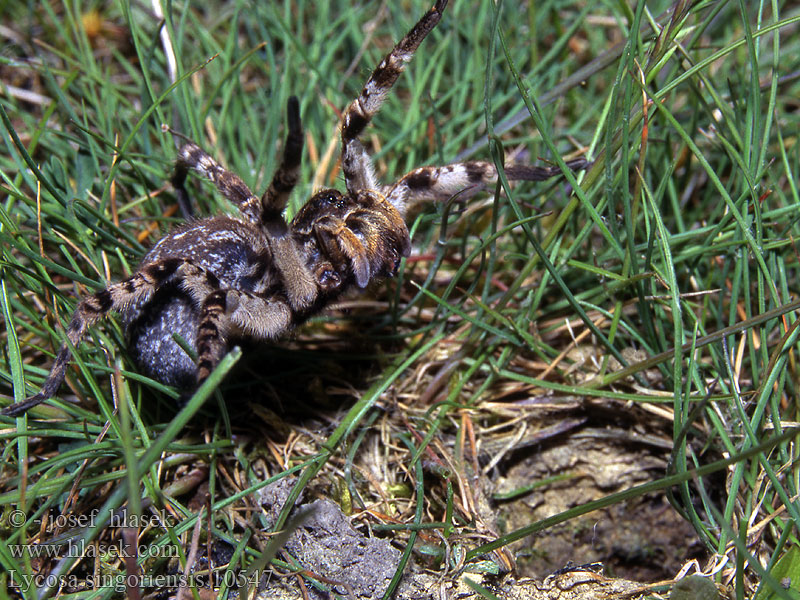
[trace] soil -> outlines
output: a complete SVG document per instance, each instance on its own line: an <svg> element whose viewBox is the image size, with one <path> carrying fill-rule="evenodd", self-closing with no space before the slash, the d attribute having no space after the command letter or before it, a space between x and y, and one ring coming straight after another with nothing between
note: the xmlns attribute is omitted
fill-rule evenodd
<svg viewBox="0 0 800 600"><path fill-rule="evenodd" d="M705 550L691 525L680 516L667 501L663 492L635 498L627 503L615 504L552 527L513 546L519 572L542 578L570 563L580 564L601 563L606 574L647 582L671 579L689 559L704 557ZM515 501L501 504L499 508L503 531L511 531L582 504L654 480L665 473L667 457L653 453L653 449L632 443L605 430L583 429L548 446L530 453L516 461L496 483L500 491L522 487L528 482L544 479L554 474L573 475L569 479L551 484Z"/></svg>
<svg viewBox="0 0 800 600"><path fill-rule="evenodd" d="M444 577L441 569L426 571L425 562L416 552L394 597L398 599L425 598L479 598L474 585L482 586L501 598L563 599L636 598L653 589L651 583L671 580L688 560L703 558L705 550L694 532L659 491L577 517L504 548L508 569L501 567L494 574L451 571ZM670 448L668 439L644 432L635 422L643 417L635 409L628 412L623 424L617 417L603 421L596 409L602 404L601 414L626 414L611 410L607 401L576 402L564 412L531 414L531 421L540 425L531 445L517 439L516 450L505 454L496 465L486 466L495 448L481 455L481 462L488 470L473 487L487 491L478 510L489 535L498 536L587 502L653 480L665 474ZM325 498L297 504L312 511L286 543L286 549L304 568L329 584L343 598L381 598L401 559L401 550L387 538L371 535L366 527L355 528L338 504ZM263 587L261 598L329 598L329 594L306 585L303 592L296 578L273 578ZM283 480L263 490L258 503L275 519L294 482ZM555 481L512 499L503 499L505 493L559 475ZM557 427L552 435L546 434L549 423Z"/></svg>

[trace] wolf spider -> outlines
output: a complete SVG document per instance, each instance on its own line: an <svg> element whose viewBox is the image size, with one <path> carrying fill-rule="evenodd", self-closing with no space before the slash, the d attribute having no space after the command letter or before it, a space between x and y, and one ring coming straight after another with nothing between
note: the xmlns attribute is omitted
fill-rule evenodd
<svg viewBox="0 0 800 600"><path fill-rule="evenodd" d="M365 288L375 278L395 275L402 258L409 255L411 245L405 221L408 207L419 202L443 201L458 193L470 196L498 178L494 164L479 161L417 168L388 186L377 181L371 159L358 139L377 112L420 44L438 23L448 0L436 0L435 4L381 62L343 115L341 164L347 192L330 189L317 192L288 224L283 215L291 191L297 183L303 144L298 100L290 97L287 110L288 125L282 160L266 192L260 198L254 195L237 175L226 170L197 145L189 142L180 149L172 181L179 201L189 205L184 183L189 169L212 181L224 196L238 206L239 217L215 216L186 223L160 240L144 257L134 275L81 299L67 328L68 342L60 348L53 366L39 393L2 411L3 415L16 416L54 395L63 381L72 347L79 344L88 330L111 310L120 312L128 334L130 351L140 370L149 377L188 391L204 382L237 338L273 339L322 310L351 287ZM559 169L510 165L504 171L510 180L542 180L560 173ZM176 332L197 352L196 363L173 339Z"/></svg>

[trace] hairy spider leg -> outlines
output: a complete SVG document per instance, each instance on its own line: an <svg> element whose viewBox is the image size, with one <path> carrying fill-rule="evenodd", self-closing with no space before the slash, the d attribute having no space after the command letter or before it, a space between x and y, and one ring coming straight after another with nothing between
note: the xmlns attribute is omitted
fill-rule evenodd
<svg viewBox="0 0 800 600"><path fill-rule="evenodd" d="M203 384L223 356L227 348L223 329L225 325L225 315L227 308L227 296L221 289L207 296L202 305L196 343L197 357L197 385Z"/></svg>
<svg viewBox="0 0 800 600"><path fill-rule="evenodd" d="M301 311L309 307L317 297L317 281L299 254L283 214L288 198L298 179L303 147L303 138L298 99L292 95L287 102L287 132L282 161L275 173L268 189L260 199L254 195L240 177L220 165L200 147L193 143L187 143L180 149L172 183L181 202L189 200L184 184L189 170L193 170L213 182L223 196L237 206L244 217L252 224L265 231L278 269L285 284L290 305L294 310Z"/></svg>
<svg viewBox="0 0 800 600"><path fill-rule="evenodd" d="M53 396L65 378L67 365L71 356L70 345L76 347L81 341L89 328L107 315L112 310L118 311L132 305L147 302L158 288L172 278L177 277L181 278L185 289L191 293L193 297L205 297L210 289L217 289L219 285L214 275L186 260L174 258L168 258L145 265L130 277L84 298L78 305L66 330L69 344L65 343L60 349L53 366L39 393L21 402L10 405L1 411L3 415L17 416Z"/></svg>
<svg viewBox="0 0 800 600"><path fill-rule="evenodd" d="M268 189L260 199L255 196L239 176L223 167L200 147L196 144L191 142L184 144L179 151L175 170L171 181L180 201L189 203L185 185L185 181L189 170L193 170L213 182L223 196L235 204L246 219L254 225L259 226L276 219L286 224L282 216L287 204L289 195L298 181L303 145L303 138L298 99L292 95L287 102L287 136L285 141L282 161L275 173Z"/></svg>
<svg viewBox="0 0 800 600"><path fill-rule="evenodd" d="M437 0L435 4L397 44L372 73L358 97L350 104L345 113L341 132L343 145L342 152L342 168L348 192L353 194L360 190L379 190L371 160L366 151L357 139L380 109L392 87L399 77L423 40L437 25L447 4L447 0Z"/></svg>
<svg viewBox="0 0 800 600"><path fill-rule="evenodd" d="M298 98L292 95L287 102L287 136L285 141L282 161L275 173L269 186L261 198L262 209L261 226L267 233L276 259L276 264L286 285L290 305L296 310L301 311L309 307L316 300L318 282L302 259L283 214L288 203L289 195L298 182L302 157L303 135Z"/></svg>
<svg viewBox="0 0 800 600"><path fill-rule="evenodd" d="M263 339L271 339L276 337L292 324L292 313L287 303L276 296L259 295L233 289L219 289L206 296L201 307L196 346L198 355L197 364L197 385L202 384L208 377L227 351L228 347L226 335L232 324L251 336Z"/></svg>
<svg viewBox="0 0 800 600"><path fill-rule="evenodd" d="M184 185L189 169L193 170L214 183L223 196L235 204L246 219L254 225L259 226L261 222L261 200L253 194L239 176L223 167L200 147L191 142L182 146L179 151L174 173L171 181L180 202L184 202L189 205L188 195Z"/></svg>
<svg viewBox="0 0 800 600"><path fill-rule="evenodd" d="M404 216L413 205L423 202L442 202L459 193L459 199L467 200L485 188L488 184L495 184L498 179L497 167L492 163L484 161L468 161L442 166L425 166L413 170L391 185L385 186L382 190L387 200ZM509 165L503 169L508 180L542 181L562 174L562 170L556 166ZM567 160L567 166L573 170L584 170L592 164L584 159Z"/></svg>
<svg viewBox="0 0 800 600"><path fill-rule="evenodd" d="M377 181L371 159L365 148L357 139L380 109L393 86L423 40L438 23L447 4L447 0L438 0L432 9L428 11L384 59L373 72L358 97L349 106L344 116L342 130L342 167L348 192L353 194L360 190L381 190L402 217L406 217L409 207L419 202L443 201L460 192L465 200L481 191L486 185L497 182L497 170L493 163L482 161L473 161L437 167L432 166L415 169L390 186L380 186ZM556 167L510 166L504 170L508 179L539 181L561 174L561 170ZM582 169L589 165L585 161L579 160L567 165L574 169Z"/></svg>
<svg viewBox="0 0 800 600"><path fill-rule="evenodd" d="M275 173L269 187L262 196L262 218L264 222L276 217L282 218L283 213L288 203L289 195L298 182L302 157L302 152L304 144L298 97L292 96L287 101L287 136L285 141L282 161Z"/></svg>

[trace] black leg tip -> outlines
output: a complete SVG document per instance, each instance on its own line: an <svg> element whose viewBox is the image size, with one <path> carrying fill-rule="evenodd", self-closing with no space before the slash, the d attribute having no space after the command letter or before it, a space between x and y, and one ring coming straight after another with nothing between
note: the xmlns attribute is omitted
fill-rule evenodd
<svg viewBox="0 0 800 600"><path fill-rule="evenodd" d="M287 101L287 118L289 131L293 133L301 133L301 128L300 107L298 98L292 94Z"/></svg>
<svg viewBox="0 0 800 600"><path fill-rule="evenodd" d="M32 408L33 408L48 399L41 393L33 396L23 401L9 405L0 411L3 416L14 417L20 416Z"/></svg>

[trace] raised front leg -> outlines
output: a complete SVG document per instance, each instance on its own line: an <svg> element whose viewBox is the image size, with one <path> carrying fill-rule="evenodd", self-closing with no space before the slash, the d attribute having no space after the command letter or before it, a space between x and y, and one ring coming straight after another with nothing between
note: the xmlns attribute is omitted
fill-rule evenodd
<svg viewBox="0 0 800 600"><path fill-rule="evenodd" d="M353 193L360 189L378 189L373 185L365 186L365 183L374 179L371 161L357 140L360 135L383 104L389 92L423 40L437 25L447 4L447 0L437 0L433 8L427 12L382 61L373 72L359 95L348 107L344 116L342 130L342 164L348 192Z"/></svg>
<svg viewBox="0 0 800 600"><path fill-rule="evenodd" d="M284 211L287 205L289 196L298 181L303 149L303 135L298 98L291 96L287 104L287 136L284 146L282 161L275 173L269 187L262 197L263 222L267 222L278 217L282 220Z"/></svg>
<svg viewBox="0 0 800 600"><path fill-rule="evenodd" d="M262 227L267 235L275 263L284 282L289 303L294 310L301 311L312 305L318 294L316 279L307 266L307 259L294 240L289 227L283 215L291 192L298 180L302 156L303 136L298 99L293 96L288 100L287 111L288 131L281 164L276 171L269 187L262 197Z"/></svg>

